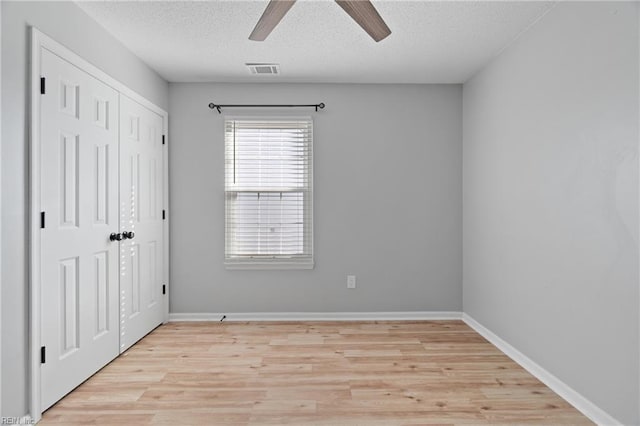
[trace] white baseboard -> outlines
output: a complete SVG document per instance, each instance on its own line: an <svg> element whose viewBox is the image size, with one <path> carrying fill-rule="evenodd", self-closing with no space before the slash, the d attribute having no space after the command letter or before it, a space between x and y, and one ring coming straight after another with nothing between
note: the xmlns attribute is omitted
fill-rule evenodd
<svg viewBox="0 0 640 426"><path fill-rule="evenodd" d="M462 318L464 322L495 346L561 397L591 420L599 425L613 426L622 424L603 410L552 374L475 320L467 314L463 313Z"/></svg>
<svg viewBox="0 0 640 426"><path fill-rule="evenodd" d="M462 319L462 313L454 311L407 311L405 312L272 312L250 313L169 313L169 322L186 321L220 321L224 315L225 317L224 321L344 321L374 321L378 320L382 321L401 320L458 320Z"/></svg>

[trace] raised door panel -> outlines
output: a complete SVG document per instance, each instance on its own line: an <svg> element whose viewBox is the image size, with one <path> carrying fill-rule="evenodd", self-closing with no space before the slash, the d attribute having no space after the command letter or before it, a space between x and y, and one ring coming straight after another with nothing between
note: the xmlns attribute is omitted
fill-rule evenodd
<svg viewBox="0 0 640 426"><path fill-rule="evenodd" d="M42 409L47 408L115 357L118 353L118 246L109 240L109 234L118 230L118 131L111 120L118 115L118 92L45 49L41 49L42 73L48 81L46 94L41 95L40 114L40 206L45 215L45 226L40 232L41 343L46 349L46 363L41 365Z"/></svg>
<svg viewBox="0 0 640 426"><path fill-rule="evenodd" d="M125 125L121 127L120 142L120 184L121 201L120 205L121 231L134 233L134 238L121 244L121 255L123 260L121 268L121 314L123 319L121 323L121 351L125 350L162 322L163 318L162 288L163 266L162 262L163 238L162 208L163 192L163 153L162 140L163 118L125 96L120 96L120 119Z"/></svg>

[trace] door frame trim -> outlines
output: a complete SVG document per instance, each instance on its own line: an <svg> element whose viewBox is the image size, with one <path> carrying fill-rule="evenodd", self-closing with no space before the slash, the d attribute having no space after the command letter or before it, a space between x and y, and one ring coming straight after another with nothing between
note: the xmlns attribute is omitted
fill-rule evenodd
<svg viewBox="0 0 640 426"><path fill-rule="evenodd" d="M40 229L40 115L41 96L40 91L41 61L41 50L46 49L116 90L161 116L163 120L163 133L168 140L168 113L119 81L113 78L83 58L34 27L30 27L31 42L30 87L29 147L30 151L29 162L29 185L30 189L29 210L30 214L29 237L30 246L29 253L29 355L29 409L31 417L36 423L42 416L41 397L40 347L41 337L41 289L40 252L41 248ZM163 250L163 282L167 287L167 294L164 300L164 322L168 322L169 262L169 219L168 214L163 224L164 245ZM168 212L169 201L168 186L168 141L163 147L163 208Z"/></svg>

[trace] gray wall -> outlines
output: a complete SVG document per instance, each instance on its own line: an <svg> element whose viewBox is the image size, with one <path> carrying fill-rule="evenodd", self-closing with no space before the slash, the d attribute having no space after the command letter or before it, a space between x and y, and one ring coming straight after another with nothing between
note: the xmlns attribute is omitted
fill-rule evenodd
<svg viewBox="0 0 640 426"><path fill-rule="evenodd" d="M412 311L460 311L462 299L461 271L462 89L460 85L429 86L425 85L239 84L171 84L170 95L171 286L170 311L176 313L251 312ZM224 269L224 196L223 117L206 107L212 101L219 103L326 103L327 108L319 113L285 109L284 114L311 114L314 118L314 179L315 269L304 271L228 271ZM357 290L346 290L346 274L357 274ZM266 115L265 111L229 110L224 113Z"/></svg>
<svg viewBox="0 0 640 426"><path fill-rule="evenodd" d="M73 3L33 2L13 2L1 1L2 11L2 144L1 148L2 244L1 250L2 262L2 372L2 416L21 416L27 413L28 317L28 138L27 134L28 64L27 60L29 52L28 26L32 25L63 44L106 72L165 109L168 105L168 87L166 82L126 49Z"/></svg>
<svg viewBox="0 0 640 426"><path fill-rule="evenodd" d="M525 35L464 86L464 311L626 425L639 423L639 397L638 286L638 5L633 3L561 3Z"/></svg>

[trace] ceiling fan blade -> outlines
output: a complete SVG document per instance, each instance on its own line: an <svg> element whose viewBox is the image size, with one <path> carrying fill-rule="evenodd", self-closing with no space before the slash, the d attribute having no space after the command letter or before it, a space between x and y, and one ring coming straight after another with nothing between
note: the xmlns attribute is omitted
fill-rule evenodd
<svg viewBox="0 0 640 426"><path fill-rule="evenodd" d="M346 12L354 20L377 42L378 42L390 35L391 31L373 5L369 0L335 0Z"/></svg>
<svg viewBox="0 0 640 426"><path fill-rule="evenodd" d="M261 17L249 37L250 40L257 41L264 41L294 4L296 0L271 0L267 6Z"/></svg>

